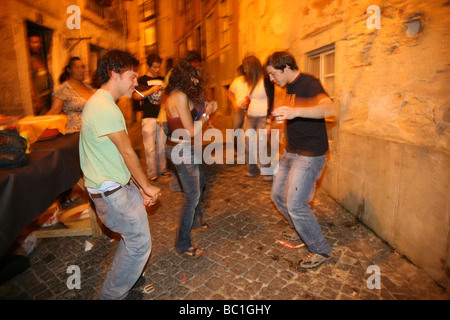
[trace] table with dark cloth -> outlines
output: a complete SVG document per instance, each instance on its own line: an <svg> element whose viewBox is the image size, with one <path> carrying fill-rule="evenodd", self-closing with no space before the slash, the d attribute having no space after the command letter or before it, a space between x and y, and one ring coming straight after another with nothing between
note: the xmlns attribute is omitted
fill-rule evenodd
<svg viewBox="0 0 450 320"><path fill-rule="evenodd" d="M82 176L79 160L79 133L64 135L59 135L51 140L39 141L31 145L32 152L30 153L28 162L25 166L11 169L0 169L0 258L4 255L20 233L25 227L54 203L58 195L74 186Z"/></svg>

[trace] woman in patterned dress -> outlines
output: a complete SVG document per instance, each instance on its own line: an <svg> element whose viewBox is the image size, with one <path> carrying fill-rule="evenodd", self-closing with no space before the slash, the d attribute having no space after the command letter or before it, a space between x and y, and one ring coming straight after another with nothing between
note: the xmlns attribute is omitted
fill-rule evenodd
<svg viewBox="0 0 450 320"><path fill-rule="evenodd" d="M60 85L57 90L53 93L52 106L47 115L58 114L63 111L68 116L67 129L67 133L79 132L81 129L81 115L86 102L94 92L91 86L84 81L85 73L85 65L79 57L72 57L59 78Z"/></svg>

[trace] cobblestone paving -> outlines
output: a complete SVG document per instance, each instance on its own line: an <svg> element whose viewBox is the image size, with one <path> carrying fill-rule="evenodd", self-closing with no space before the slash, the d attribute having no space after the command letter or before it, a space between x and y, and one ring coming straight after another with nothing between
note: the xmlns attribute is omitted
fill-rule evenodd
<svg viewBox="0 0 450 320"><path fill-rule="evenodd" d="M152 254L145 272L146 284L140 287L146 300L392 300L432 299L448 300L450 295L438 285L422 270L400 255L358 221L319 188L313 204L327 239L333 247L332 260L318 269L302 271L295 265L304 248L292 249L275 242L281 239L280 235L288 226L277 212L270 199L271 183L263 180L262 176L251 178L245 176L245 165L204 165L207 182L203 203L205 221L212 223L209 230L195 234L193 238L195 245L205 250L204 256L196 260L186 259L177 255L173 247L177 223L183 197L182 193L171 191L169 187L170 177L162 177L155 183L162 188L162 196L158 204L148 210L153 246ZM29 258L32 266L19 275L0 286L0 299L41 300L96 300L102 283L111 264L118 242L105 234L98 238L88 236L41 239ZM77 265L81 271L81 289L69 289L66 282L70 275L67 270L70 265ZM381 273L381 289L369 289L367 284L373 274L367 268L373 265L378 266ZM94 245L91 250L85 251L85 241L91 241Z"/></svg>
<svg viewBox="0 0 450 320"><path fill-rule="evenodd" d="M204 167L207 178L207 187L203 201L205 220L212 224L210 230L197 233L194 237L195 244L206 251L204 256L196 260L185 259L176 254L173 246L178 216L182 201L182 193L169 191L169 177L160 178L156 183L163 189L163 195L157 205L149 210L149 218L153 242L153 251L145 273L146 283L141 289L147 288L144 298L150 300L176 300L181 299L200 300L241 299L245 300L338 299L352 300L381 299L395 300L410 299L448 299L449 295L421 270L399 255L323 192L319 189L314 205L326 237L333 246L332 261L315 270L301 270L296 267L296 261L304 248L294 249L288 248L276 242L287 225L276 211L270 200L270 184L260 177L252 178L245 177L245 167L241 165L213 165ZM39 300L96 299L104 278L114 256L117 242L104 235L99 238L85 237L73 237L42 239L30 256L31 267L0 287L0 299L35 299ZM81 271L81 289L68 289L66 282L69 276L66 269L71 265L78 265ZM377 265L381 272L381 289L368 289L366 280L373 274L366 271L370 265ZM87 239L95 244L90 251L84 251L84 244Z"/></svg>

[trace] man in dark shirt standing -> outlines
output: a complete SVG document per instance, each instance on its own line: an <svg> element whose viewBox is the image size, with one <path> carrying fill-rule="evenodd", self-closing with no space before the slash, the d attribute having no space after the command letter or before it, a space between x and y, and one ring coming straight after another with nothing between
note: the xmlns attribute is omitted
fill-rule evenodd
<svg viewBox="0 0 450 320"><path fill-rule="evenodd" d="M166 174L167 170L166 158L164 150L166 138L165 134L161 127L157 122L157 118L161 107L161 89L165 78L159 75L162 60L157 54L152 54L147 57L147 73L138 79L138 86L136 89L141 94L134 92L133 98L140 101L140 108L143 112L142 123L142 132L147 168L147 177L152 181L156 180L158 176Z"/></svg>
<svg viewBox="0 0 450 320"><path fill-rule="evenodd" d="M316 182L320 177L326 162L326 153L328 149L328 141L325 122L325 118L335 116L334 104L323 88L319 80L311 75L300 72L293 56L289 52L279 51L269 56L266 65L266 69L272 82L281 87L286 87L288 95L292 95L293 105L280 107L272 110L272 115L279 120L286 120L287 142L286 149L279 163L279 169L274 178L272 190L272 199L277 207L287 220L293 230L290 234L285 235L294 238L300 236L309 250L307 254L298 261L298 267L305 269L315 268L330 260L331 248L324 236L316 217L309 204L312 200L314 195Z"/></svg>

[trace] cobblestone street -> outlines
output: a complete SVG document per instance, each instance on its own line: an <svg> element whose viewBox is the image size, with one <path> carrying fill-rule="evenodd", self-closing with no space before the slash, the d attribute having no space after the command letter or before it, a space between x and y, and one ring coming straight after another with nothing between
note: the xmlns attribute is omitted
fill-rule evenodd
<svg viewBox="0 0 450 320"><path fill-rule="evenodd" d="M244 165L217 165L204 165L207 182L203 203L204 217L211 225L211 229L194 235L194 243L205 251L204 256L196 260L186 259L177 255L173 247L177 223L183 197L182 193L171 191L169 187L170 177L162 177L155 182L162 189L162 195L158 203L148 211L153 243L152 255L145 273L146 283L139 288L144 292L144 300L389 300L427 300L431 299L448 300L450 295L424 272L395 251L358 221L332 199L319 187L313 205L326 237L333 247L332 260L315 270L301 270L295 265L304 248L290 248L280 244L281 234L288 226L277 212L270 199L271 182L267 182L260 176L252 178L245 176L246 170ZM100 288L112 261L118 243L105 234L98 238L87 236L41 239L29 258L32 267L0 286L0 299L37 300L92 300L97 299ZM69 289L66 282L70 274L66 271L70 265L79 266L81 273L81 289ZM369 266L377 266L381 272L380 289L370 287L373 271L368 272ZM93 242L93 249L85 251L85 241Z"/></svg>

